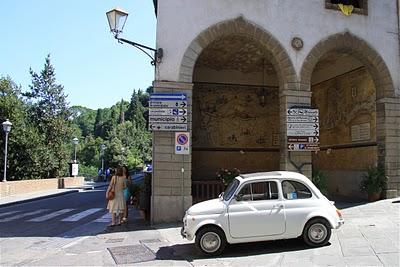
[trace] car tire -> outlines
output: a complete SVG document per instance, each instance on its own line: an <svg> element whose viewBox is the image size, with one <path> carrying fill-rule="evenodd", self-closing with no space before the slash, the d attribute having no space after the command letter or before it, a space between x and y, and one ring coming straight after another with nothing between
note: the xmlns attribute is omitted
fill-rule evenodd
<svg viewBox="0 0 400 267"><path fill-rule="evenodd" d="M213 256L220 255L223 251L225 249L226 243L226 239L225 235L223 231L217 227L207 226L208 227L201 228L196 235L195 243L197 248L203 253L207 255Z"/></svg>
<svg viewBox="0 0 400 267"><path fill-rule="evenodd" d="M318 218L308 221L304 228L302 236L306 244L313 247L318 247L323 246L327 244L330 238L331 234L331 228L329 223L326 220L319 218Z"/></svg>

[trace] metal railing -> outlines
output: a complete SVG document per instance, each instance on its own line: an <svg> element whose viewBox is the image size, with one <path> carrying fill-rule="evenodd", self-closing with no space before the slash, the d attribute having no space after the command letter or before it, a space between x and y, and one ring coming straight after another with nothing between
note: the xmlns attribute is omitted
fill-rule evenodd
<svg viewBox="0 0 400 267"><path fill-rule="evenodd" d="M193 204L218 197L220 193L224 191L225 187L222 181L218 180L210 180L206 181L192 181L192 194Z"/></svg>

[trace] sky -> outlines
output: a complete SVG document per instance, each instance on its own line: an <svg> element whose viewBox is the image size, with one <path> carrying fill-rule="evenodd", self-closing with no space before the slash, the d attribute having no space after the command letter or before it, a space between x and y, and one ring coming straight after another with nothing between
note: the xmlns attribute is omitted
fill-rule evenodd
<svg viewBox="0 0 400 267"><path fill-rule="evenodd" d="M109 107L122 99L129 101L134 89L140 89L144 90L151 85L154 78L154 68L150 63L151 59L139 50L127 44L119 44L110 33L107 19L105 13L115 7L120 7L129 13L123 32L120 37L155 48L156 30L156 20L152 0L0 0L0 25L1 30L0 49L0 77L9 77L25 91L31 84L30 68L38 74L43 68L46 57L49 53L56 73L56 83L64 86L64 91L68 96L69 106L78 105L94 109Z"/></svg>

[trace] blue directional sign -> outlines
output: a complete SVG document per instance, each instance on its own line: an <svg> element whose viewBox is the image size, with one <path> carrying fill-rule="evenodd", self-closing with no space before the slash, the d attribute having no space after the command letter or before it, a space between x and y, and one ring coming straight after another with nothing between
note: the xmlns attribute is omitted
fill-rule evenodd
<svg viewBox="0 0 400 267"><path fill-rule="evenodd" d="M150 95L149 108L149 130L156 131L186 131L187 129L188 118L186 114L187 114L187 107L188 103L186 93L155 93Z"/></svg>
<svg viewBox="0 0 400 267"><path fill-rule="evenodd" d="M150 101L168 101L187 100L187 97L185 93L170 94L158 93L154 93L150 95Z"/></svg>

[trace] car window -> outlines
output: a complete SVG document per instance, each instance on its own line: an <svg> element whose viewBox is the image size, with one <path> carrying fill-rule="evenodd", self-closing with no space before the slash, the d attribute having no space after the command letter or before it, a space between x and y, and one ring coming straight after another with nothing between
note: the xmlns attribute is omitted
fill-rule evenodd
<svg viewBox="0 0 400 267"><path fill-rule="evenodd" d="M238 195L241 202L242 201L251 201L252 199L251 192L251 188L250 184L247 184L243 186L240 191Z"/></svg>
<svg viewBox="0 0 400 267"><path fill-rule="evenodd" d="M274 199L278 199L278 190L277 183L275 182L253 182L255 183L246 184L240 191L238 195L239 196L238 200L241 201L256 201Z"/></svg>
<svg viewBox="0 0 400 267"><path fill-rule="evenodd" d="M229 200L236 190L239 185L240 182L236 179L234 179L228 186L223 196L224 200Z"/></svg>
<svg viewBox="0 0 400 267"><path fill-rule="evenodd" d="M312 194L310 190L303 184L299 182L290 180L286 180L282 182L282 188L283 194L286 199L302 199L311 198Z"/></svg>
<svg viewBox="0 0 400 267"><path fill-rule="evenodd" d="M252 193L253 201L261 200L278 199L278 190L276 182L257 182L251 184Z"/></svg>

